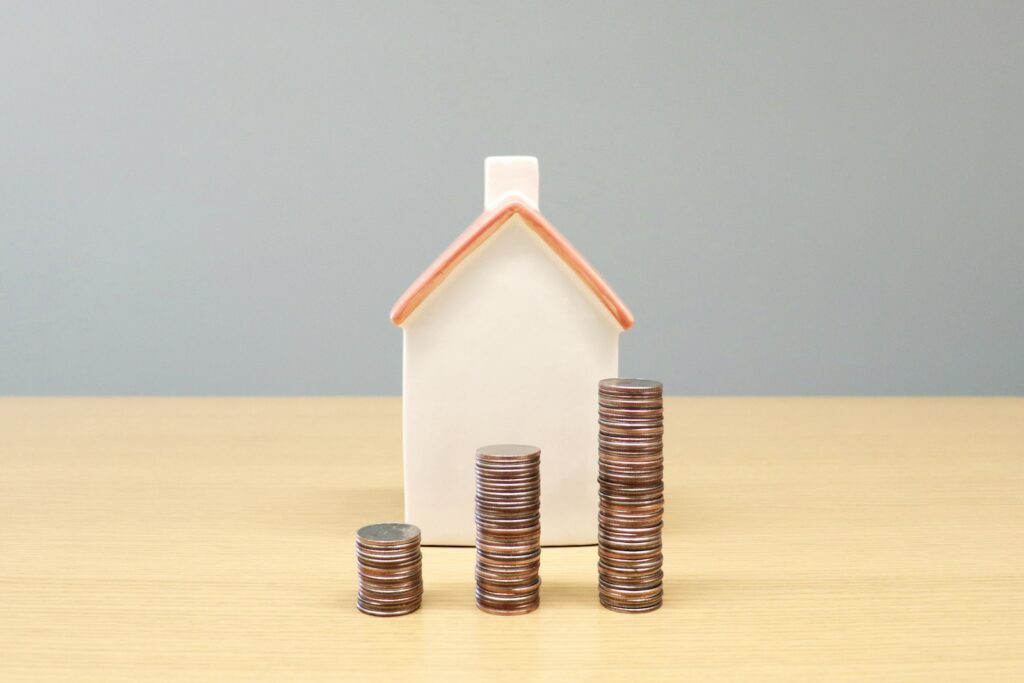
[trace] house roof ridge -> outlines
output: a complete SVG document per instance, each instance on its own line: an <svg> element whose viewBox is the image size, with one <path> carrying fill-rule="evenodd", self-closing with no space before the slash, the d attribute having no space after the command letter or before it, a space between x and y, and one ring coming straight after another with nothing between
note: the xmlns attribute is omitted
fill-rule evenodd
<svg viewBox="0 0 1024 683"><path fill-rule="evenodd" d="M514 214L518 214L574 272L588 287L608 310L623 330L629 329L634 323L633 315L602 277L557 229L536 209L513 196L509 201L481 213L431 264L408 288L393 306L390 316L393 323L401 326L418 307L457 267L465 258L489 237Z"/></svg>

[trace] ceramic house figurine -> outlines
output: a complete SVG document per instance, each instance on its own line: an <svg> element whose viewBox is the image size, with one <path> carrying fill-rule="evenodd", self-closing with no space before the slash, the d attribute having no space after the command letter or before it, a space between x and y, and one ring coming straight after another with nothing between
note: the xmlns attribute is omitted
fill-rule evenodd
<svg viewBox="0 0 1024 683"><path fill-rule="evenodd" d="M598 496L597 473L597 386L600 379L618 376L618 335L634 323L630 312L600 276L538 210L538 163L534 157L491 157L485 160L485 210L402 295L391 312L392 321L404 331L403 414L406 519L419 526L426 545L474 545L474 460L476 447L496 443L526 443L541 447L542 542L545 546L596 543Z"/></svg>

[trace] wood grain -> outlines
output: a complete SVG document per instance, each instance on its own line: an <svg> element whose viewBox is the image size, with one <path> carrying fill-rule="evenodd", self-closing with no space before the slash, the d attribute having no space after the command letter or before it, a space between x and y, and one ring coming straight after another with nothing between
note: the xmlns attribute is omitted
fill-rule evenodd
<svg viewBox="0 0 1024 683"><path fill-rule="evenodd" d="M393 398L287 399L44 399L0 398L0 681L524 680L1024 680L1024 403L1023 399L669 399L667 407L666 604L658 613L637 616L605 612L596 600L595 548L552 548L543 553L542 609L525 617L496 617L474 609L472 549L426 548L424 606L414 615L389 620L364 617L354 608L353 534L358 525L401 517L400 402Z"/></svg>

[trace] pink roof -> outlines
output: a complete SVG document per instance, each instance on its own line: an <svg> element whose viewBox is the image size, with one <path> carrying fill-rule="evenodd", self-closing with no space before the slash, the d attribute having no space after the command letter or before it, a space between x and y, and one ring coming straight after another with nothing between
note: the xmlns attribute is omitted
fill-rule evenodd
<svg viewBox="0 0 1024 683"><path fill-rule="evenodd" d="M467 256L487 239L513 214L519 214L556 254L564 260L598 298L625 331L634 324L634 318L626 306L596 271L575 249L538 211L519 201L513 200L481 214L412 284L399 299L391 310L391 319L397 325L401 325L459 264Z"/></svg>

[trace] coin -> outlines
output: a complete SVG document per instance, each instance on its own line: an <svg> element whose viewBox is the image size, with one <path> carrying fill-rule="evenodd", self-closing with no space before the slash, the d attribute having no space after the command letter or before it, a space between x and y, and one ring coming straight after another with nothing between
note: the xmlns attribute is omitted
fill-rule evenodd
<svg viewBox="0 0 1024 683"><path fill-rule="evenodd" d="M599 474L598 552L599 596L601 604L611 610L622 612L646 612L661 607L663 597L662 540L664 501L662 438L664 433L661 383L652 380L612 378L600 381L598 388L598 454Z"/></svg>
<svg viewBox="0 0 1024 683"><path fill-rule="evenodd" d="M607 394L622 395L629 397L633 397L643 395L652 395L660 398L662 395L662 385L660 382L653 380L630 378L610 378L599 381L599 392Z"/></svg>
<svg viewBox="0 0 1024 683"><path fill-rule="evenodd" d="M420 607L423 590L421 571L420 531L415 525L399 523L383 523L361 527L356 534L356 551L358 582L357 609L371 616L397 616L411 613Z"/></svg>
<svg viewBox="0 0 1024 683"><path fill-rule="evenodd" d="M537 447L515 444L497 444L478 449L476 455L476 486L475 509L476 537L476 602L479 609L489 613L508 615L529 613L539 606L540 567L540 451Z"/></svg>
<svg viewBox="0 0 1024 683"><path fill-rule="evenodd" d="M363 545L390 548L405 544L419 543L420 531L415 525L400 523L380 523L362 527L357 532L357 537Z"/></svg>

